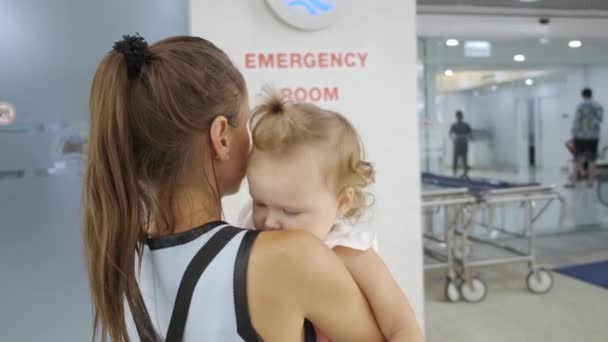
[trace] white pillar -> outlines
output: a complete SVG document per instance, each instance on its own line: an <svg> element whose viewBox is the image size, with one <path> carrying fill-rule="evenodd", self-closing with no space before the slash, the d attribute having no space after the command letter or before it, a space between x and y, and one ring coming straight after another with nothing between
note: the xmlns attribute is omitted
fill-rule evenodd
<svg viewBox="0 0 608 342"><path fill-rule="evenodd" d="M248 83L251 100L255 105L261 87L266 84L287 88L301 99L319 100L321 106L332 108L346 115L358 129L364 141L368 157L377 167L377 181L373 189L376 199L370 226L378 232L380 253L410 300L421 324L423 320L422 248L421 238L418 124L416 106L416 61L415 2L398 0L373 1L359 0L340 1L322 0L336 10L336 22L324 29L316 31L302 31L287 25L275 15L265 1L237 0L212 1L208 0L190 0L190 34L207 38L225 50L243 72ZM241 200L233 200L225 203L228 218L233 217ZM303 18L309 14L304 7L292 7L287 15ZM332 20L318 7L318 15L302 19L312 25L320 16ZM342 66L331 65L333 53L343 58ZM260 61L259 54L264 54L264 61ZM286 1L274 1L285 6ZM275 58L269 65L269 57ZM317 67L311 66L313 60Z"/></svg>

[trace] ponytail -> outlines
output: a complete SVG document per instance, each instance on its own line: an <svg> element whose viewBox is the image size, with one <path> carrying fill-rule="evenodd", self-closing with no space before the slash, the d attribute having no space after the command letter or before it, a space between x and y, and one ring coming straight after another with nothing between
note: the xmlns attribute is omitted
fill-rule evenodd
<svg viewBox="0 0 608 342"><path fill-rule="evenodd" d="M124 301L125 297L135 304L132 309L137 311L144 305L132 299L140 297L133 294L136 289L135 272L135 253L142 250L140 244L143 232L141 203L142 195L137 183L135 172L136 168L133 156L133 143L127 116L127 107L129 83L125 59L120 53L111 52L101 63L94 79L90 99L90 139L84 189L84 244L94 307L94 338L101 322L105 323L101 328L102 341L106 340L108 334L113 341L129 341L126 331ZM140 314L133 311L133 316Z"/></svg>

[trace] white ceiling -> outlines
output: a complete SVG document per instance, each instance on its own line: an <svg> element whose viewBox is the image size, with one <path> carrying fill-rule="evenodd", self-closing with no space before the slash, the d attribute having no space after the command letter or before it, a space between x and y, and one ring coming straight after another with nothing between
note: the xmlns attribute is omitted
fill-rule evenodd
<svg viewBox="0 0 608 342"><path fill-rule="evenodd" d="M496 39L511 39L551 37L556 38L589 38L608 39L606 35L608 31L608 0L540 0L536 2L522 2L518 0L417 0L418 4L417 28L419 36L432 37L440 37L448 35L456 37L471 38L476 37L480 38L489 37ZM550 18L550 23L544 26L538 22L541 17Z"/></svg>
<svg viewBox="0 0 608 342"><path fill-rule="evenodd" d="M577 39L592 38L606 40L608 29L608 18L586 18L552 17L550 25L540 25L537 17L517 15L501 15L450 13L418 13L417 18L417 28L419 36L428 37L443 37L447 36L467 38L482 38L505 39L540 38L544 37Z"/></svg>
<svg viewBox="0 0 608 342"><path fill-rule="evenodd" d="M542 0L531 2L523 2L519 0L418 0L418 5L447 6L460 6L483 7L487 7L491 8L495 7L523 9L532 9L569 10L601 10L608 11L608 1L604 0Z"/></svg>

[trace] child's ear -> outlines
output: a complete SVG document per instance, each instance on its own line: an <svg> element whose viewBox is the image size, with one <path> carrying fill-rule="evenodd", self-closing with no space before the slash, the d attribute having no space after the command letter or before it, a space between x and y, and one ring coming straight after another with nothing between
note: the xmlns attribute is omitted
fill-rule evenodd
<svg viewBox="0 0 608 342"><path fill-rule="evenodd" d="M348 188L344 190L343 190L339 196L338 201L338 213L339 217L342 217L352 208L354 200L355 192L353 188Z"/></svg>

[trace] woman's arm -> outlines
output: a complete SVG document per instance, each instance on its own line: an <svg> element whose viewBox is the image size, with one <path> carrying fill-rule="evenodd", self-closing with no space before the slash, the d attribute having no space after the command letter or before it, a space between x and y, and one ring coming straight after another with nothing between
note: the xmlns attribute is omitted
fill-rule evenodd
<svg viewBox="0 0 608 342"><path fill-rule="evenodd" d="M390 272L380 257L373 250L361 251L345 247L337 247L333 250L343 260L371 306L373 312L383 334L388 341L399 341L418 342L424 340L412 309L405 296L393 278Z"/></svg>
<svg viewBox="0 0 608 342"><path fill-rule="evenodd" d="M262 232L255 243L250 257L247 288L249 297L250 313L255 329L265 341L301 341L303 321L306 317L333 341L363 341L368 342L384 340L366 300L347 269L337 256L320 241L308 232Z"/></svg>

